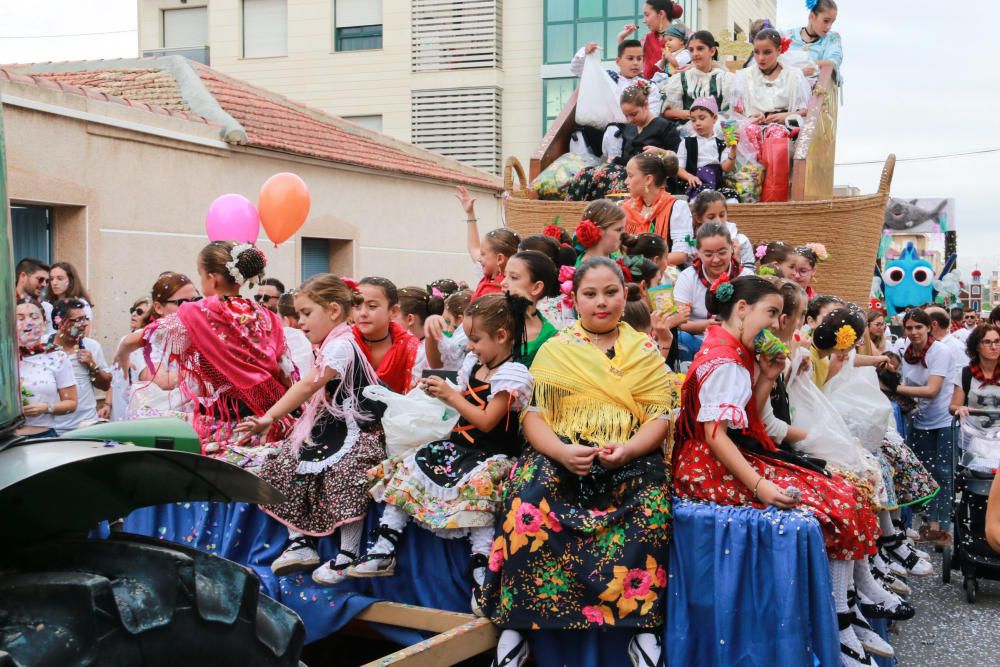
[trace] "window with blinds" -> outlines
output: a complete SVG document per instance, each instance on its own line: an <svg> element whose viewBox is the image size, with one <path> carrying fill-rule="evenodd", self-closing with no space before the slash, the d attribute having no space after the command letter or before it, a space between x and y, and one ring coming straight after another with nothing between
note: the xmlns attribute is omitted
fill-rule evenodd
<svg viewBox="0 0 1000 667"><path fill-rule="evenodd" d="M323 238L316 238L302 237L301 242L301 280L304 281L313 276L322 273L330 272L330 240Z"/></svg>
<svg viewBox="0 0 1000 667"><path fill-rule="evenodd" d="M242 5L243 31L243 58L251 58L283 56L287 55L287 0L243 0Z"/></svg>
<svg viewBox="0 0 1000 667"><path fill-rule="evenodd" d="M207 7L193 7L187 8L164 9L162 13L163 25L163 37L162 46L166 49L193 47L203 47L208 45L208 24Z"/></svg>
<svg viewBox="0 0 1000 667"><path fill-rule="evenodd" d="M500 167L501 127L501 89L494 87L478 87L474 88L412 90L411 139L414 144L481 169L499 174Z"/></svg>
<svg viewBox="0 0 1000 667"><path fill-rule="evenodd" d="M502 24L502 0L411 0L412 43L411 56L413 72L441 70L487 68L499 68L501 64Z"/></svg>
<svg viewBox="0 0 1000 667"><path fill-rule="evenodd" d="M382 5L382 0L335 0L335 51L345 51L381 49L383 32Z"/></svg>

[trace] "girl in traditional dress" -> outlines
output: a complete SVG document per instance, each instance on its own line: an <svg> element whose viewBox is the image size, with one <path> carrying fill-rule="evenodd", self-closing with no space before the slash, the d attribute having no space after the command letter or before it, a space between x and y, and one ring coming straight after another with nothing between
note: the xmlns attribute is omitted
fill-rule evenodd
<svg viewBox="0 0 1000 667"><path fill-rule="evenodd" d="M425 352L429 368L456 371L460 370L468 351L468 341L462 325L465 310L470 303L472 292L468 290L460 290L446 297L444 304L444 313L440 316L430 315L425 323L425 336L424 340Z"/></svg>
<svg viewBox="0 0 1000 667"><path fill-rule="evenodd" d="M411 373L411 386L415 386L419 381L424 370L428 368L428 361L425 343L425 321L432 316L442 316L444 312L444 298L440 291L434 293L419 287L405 287L398 290L399 302L399 308L394 317L394 322L401 326L418 339L419 343L416 356Z"/></svg>
<svg viewBox="0 0 1000 667"><path fill-rule="evenodd" d="M180 391L193 403L192 425L199 436L203 453L249 469L257 470L273 447L271 443L285 438L293 422L287 418L274 426L267 438L258 436L242 443L234 428L246 417L263 415L297 379L297 372L286 347L283 328L277 315L251 299L240 296L241 287L262 278L266 264L264 254L253 245L217 240L207 245L198 255L198 267L204 299L184 302L176 312L156 320L144 329L127 336L120 345L115 361L121 369L128 368L129 354L145 344L147 352L160 349L167 370L176 366Z"/></svg>
<svg viewBox="0 0 1000 667"><path fill-rule="evenodd" d="M685 123L691 119L690 110L696 99L710 97L715 99L719 113L725 116L729 114L732 81L733 75L718 62L718 43L710 31L700 30L691 35L688 41L688 46L693 66L671 77L665 83L661 83L660 87L664 100L663 117L679 124Z"/></svg>
<svg viewBox="0 0 1000 667"><path fill-rule="evenodd" d="M264 511L288 527L290 546L272 563L271 570L278 575L314 568L312 579L321 585L333 585L345 578L347 569L357 558L369 499L365 490L367 470L385 458L384 438L379 420L381 413L380 404L361 395L364 388L378 383L378 377L355 340L347 319L360 297L339 278L327 273L310 278L295 294L295 305L303 333L319 348L314 367L262 416L247 418L236 430L258 436L302 405L305 409L290 438L279 445L278 452L264 464L259 476L287 496L284 504L261 506ZM339 552L336 559L321 565L313 539L339 531Z"/></svg>
<svg viewBox="0 0 1000 667"><path fill-rule="evenodd" d="M626 233L631 234L654 233L664 238L668 244L667 263L676 267L686 263L692 250L690 240L693 235L693 226L690 209L685 202L681 202L665 189L667 180L676 174L678 166L676 154L650 152L637 155L626 166L629 197L621 205L626 215Z"/></svg>
<svg viewBox="0 0 1000 667"><path fill-rule="evenodd" d="M755 357L754 341L765 327L776 327L784 304L777 287L765 278L745 275L731 282L725 276L714 283L705 300L710 313L716 315L722 324L707 329L706 339L686 377L674 455L674 491L680 497L732 505L773 506L789 510L802 504L818 519L826 537L840 636L843 665L852 667L871 663L852 627L855 616L850 609L847 596L856 563L875 553L877 522L861 495L840 477L799 465L780 454L768 435L760 416L760 407L770 396L771 382L756 382L762 378L773 379L784 370L784 355Z"/></svg>
<svg viewBox="0 0 1000 667"><path fill-rule="evenodd" d="M838 7L835 0L806 0L806 7L810 10L807 25L797 30L793 29L787 31L785 36L791 40L790 54L797 54L801 57L795 58L796 66L801 68L804 75L815 81L819 74L820 65L828 63L833 64L838 80L843 58L843 51L840 34L832 29L838 15Z"/></svg>
<svg viewBox="0 0 1000 667"><path fill-rule="evenodd" d="M594 201L608 196L623 195L629 192L626 168L630 161L637 156L648 152L677 151L681 138L670 122L650 111L647 103L652 85L642 79L622 91L620 105L627 123L623 128L612 124L606 129L602 143L602 152L608 162L581 170L568 185L566 199L572 201Z"/></svg>
<svg viewBox="0 0 1000 667"><path fill-rule="evenodd" d="M497 295L489 295L469 304L463 323L469 342L469 352L458 378L458 390L439 377L423 378L421 387L459 412L461 417L448 440L428 444L407 455L390 459L371 471L371 496L387 505L380 520L378 539L369 549L366 557L348 571L354 577L388 576L395 572L396 546L409 519L445 538L471 538L474 610L479 611L475 596L482 584L493 535L494 517L500 506L502 486L520 449L518 413L527 406L532 390L532 378L526 367L517 361L517 351L524 342L524 315L529 301Z"/></svg>
<svg viewBox="0 0 1000 667"><path fill-rule="evenodd" d="M383 277L366 277L359 282L358 289L363 299L355 309L353 331L358 345L378 374L379 380L396 393L405 394L414 384L412 372L418 356L419 340L394 320L400 308L398 290L392 282Z"/></svg>
<svg viewBox="0 0 1000 667"><path fill-rule="evenodd" d="M786 66L780 55L788 48L788 42L783 40L780 34L771 27L759 32L754 39L754 63L736 73L733 80L732 95L733 110L739 115L757 124L775 123L783 125L789 115L796 114L804 118L811 95L811 89L800 69Z"/></svg>
<svg viewBox="0 0 1000 667"><path fill-rule="evenodd" d="M488 617L502 630L495 665L522 665L529 651L522 633L532 629L590 629L609 624L636 632L627 649L634 665L650 667L660 664L664 593L671 522L670 499L663 448L670 427L669 412L675 403L663 359L650 338L619 322L627 301L622 270L608 258L593 258L580 265L574 275L573 294L581 320L544 344L531 369L535 380L533 404L523 419L524 434L530 445L508 480L481 601Z"/></svg>
<svg viewBox="0 0 1000 667"><path fill-rule="evenodd" d="M674 286L674 299L677 306L690 312L688 321L680 325L679 337L680 361L692 361L703 341L706 330L717 322L706 309L705 298L709 287L724 274L731 279L752 272L741 267L733 251L733 240L727 227L719 222L706 222L700 226L695 238L698 254L692 265L681 272Z"/></svg>
<svg viewBox="0 0 1000 667"><path fill-rule="evenodd" d="M517 353L518 361L529 368L541 346L558 332L555 326L548 322L536 306L543 298L558 295L559 288L556 268L549 258L539 251L519 251L509 260L503 286L505 294L527 300L531 305L527 307L524 318L525 334L523 343Z"/></svg>

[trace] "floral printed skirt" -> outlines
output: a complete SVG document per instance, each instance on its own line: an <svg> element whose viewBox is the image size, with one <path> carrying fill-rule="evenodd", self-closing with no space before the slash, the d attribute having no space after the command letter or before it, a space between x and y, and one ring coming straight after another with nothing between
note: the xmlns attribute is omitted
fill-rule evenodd
<svg viewBox="0 0 1000 667"><path fill-rule="evenodd" d="M801 491L803 508L809 510L819 521L824 532L828 556L840 560L858 560L875 553L876 539L879 535L877 520L870 504L859 491L839 476L827 477L819 473L771 458L765 458L741 449L742 454L755 470L780 488L795 487ZM764 505L754 500L752 491L731 475L703 441L691 441L686 443L678 456L674 478L674 492L681 498L711 501L723 505L753 506L763 509Z"/></svg>
<svg viewBox="0 0 1000 667"><path fill-rule="evenodd" d="M884 438L881 450L884 458L892 469L893 473L892 480L898 505L905 506L923 503L933 498L939 492L939 486L920 460L897 434L892 434L896 436Z"/></svg>
<svg viewBox="0 0 1000 667"><path fill-rule="evenodd" d="M290 434L293 420L286 418L274 424L268 434L263 436L257 435L243 441L243 434L233 432L239 421L221 419L206 415L192 415L192 426L200 435L202 454L218 459L257 474L268 459L276 454L281 446L281 440Z"/></svg>
<svg viewBox="0 0 1000 667"><path fill-rule="evenodd" d="M659 452L635 460L612 472L595 463L590 476L578 477L551 459L530 449L514 468L504 490L504 500L480 601L489 618L501 628L526 629L588 629L603 625L640 629L658 629L664 622L663 598L667 583L667 562L672 519L666 465Z"/></svg>
<svg viewBox="0 0 1000 667"><path fill-rule="evenodd" d="M385 458L384 432L379 426L363 429L349 451L318 473L299 473L300 457L284 442L276 454L269 458L258 475L284 494L287 500L284 504L260 506L262 510L291 529L312 536L324 536L332 534L338 526L363 519L367 511L370 501L367 491L367 470Z"/></svg>
<svg viewBox="0 0 1000 667"><path fill-rule="evenodd" d="M567 201L591 201L604 198L611 194L628 194L628 188L626 182L627 176L625 167L612 163L608 163L582 169L569 183L567 187Z"/></svg>
<svg viewBox="0 0 1000 667"><path fill-rule="evenodd" d="M402 509L423 527L436 532L442 537L462 537L465 533L449 535L443 531L494 526L495 516L501 505L503 480L509 475L513 462L506 455L489 456L446 440L426 445L406 455L385 461L368 472L371 494L374 499Z"/></svg>

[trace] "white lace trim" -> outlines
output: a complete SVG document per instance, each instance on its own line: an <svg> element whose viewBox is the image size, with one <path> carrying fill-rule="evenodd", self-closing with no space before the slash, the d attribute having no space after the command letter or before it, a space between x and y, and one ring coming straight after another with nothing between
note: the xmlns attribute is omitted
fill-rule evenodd
<svg viewBox="0 0 1000 667"><path fill-rule="evenodd" d="M745 410L737 406L729 404L730 405L702 405L697 416L697 421L704 423L713 423L721 421L728 421L732 428L744 429L748 427L748 419Z"/></svg>
<svg viewBox="0 0 1000 667"><path fill-rule="evenodd" d="M347 433L343 445L333 454L325 459L318 461L310 461L300 460L296 470L296 474L317 474L323 472L340 461L349 453L354 449L360 437L361 431L355 420L349 417L346 421ZM302 446L306 446L304 442Z"/></svg>
<svg viewBox="0 0 1000 667"><path fill-rule="evenodd" d="M504 461L509 459L503 455L494 455L483 461L461 477L453 487L443 487L429 478L419 466L415 460L416 455L422 448L409 454L404 458L403 463L405 474L410 482L420 486L426 496L442 500L453 500L457 499L462 488L466 486L471 478L486 468L491 462L499 460Z"/></svg>

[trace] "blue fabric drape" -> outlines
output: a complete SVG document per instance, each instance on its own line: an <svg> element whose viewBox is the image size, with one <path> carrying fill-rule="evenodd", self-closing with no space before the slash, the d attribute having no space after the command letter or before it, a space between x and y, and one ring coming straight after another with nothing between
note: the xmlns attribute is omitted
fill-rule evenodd
<svg viewBox="0 0 1000 667"><path fill-rule="evenodd" d="M798 667L811 664L815 655L821 665L840 665L839 646L828 565L822 531L814 518L805 511L781 511L691 503L675 500L666 632L667 664L730 667L765 665L772 667Z"/></svg>
<svg viewBox="0 0 1000 667"><path fill-rule="evenodd" d="M806 513L699 504L675 500L665 635L667 665L800 667L808 664L839 665L839 647L822 532L817 522ZM126 519L125 530L181 542L250 566L260 578L265 592L297 612L305 623L310 643L338 630L374 601L386 600L469 613L468 540L444 540L410 524L401 539L396 574L392 577L347 581L331 589L313 584L308 572L277 578L268 567L287 544L287 530L254 506L238 503L180 503L137 510ZM629 633L611 627L588 631L547 631L530 633L531 649L539 665L589 667L624 664ZM403 645L424 639L416 630L382 627L383 635ZM329 559L337 554L336 536L319 540L320 556ZM376 526L378 513L374 508L367 518L368 528Z"/></svg>

